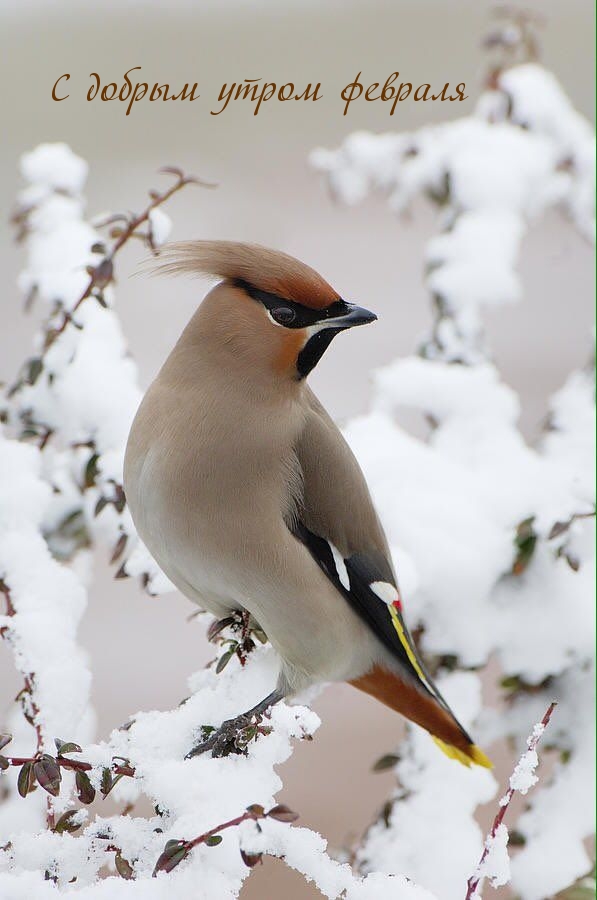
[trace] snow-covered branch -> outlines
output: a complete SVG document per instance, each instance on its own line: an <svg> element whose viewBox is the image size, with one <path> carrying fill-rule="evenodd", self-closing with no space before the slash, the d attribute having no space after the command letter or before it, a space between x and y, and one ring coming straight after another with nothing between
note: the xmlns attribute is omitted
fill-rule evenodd
<svg viewBox="0 0 597 900"><path fill-rule="evenodd" d="M274 769L291 754L293 739L310 738L320 722L308 708L279 704L266 722L250 723L237 742L234 759L185 758L199 739L234 713L268 693L276 680L278 661L262 635L241 616L210 624L209 638L219 646L216 663L191 677L187 699L172 711L135 714L105 741L93 742L93 716L89 696L91 673L77 641L77 627L85 609L92 547L108 545L114 561L126 558L116 576L139 574L152 593L172 588L135 535L121 487L124 443L140 397L135 366L129 355L114 306L114 264L124 241L139 237L154 250L170 228L160 205L192 180L173 170L174 184L161 194L153 193L141 214L103 216L92 225L84 219L82 190L88 167L64 145L43 145L23 158L22 169L28 185L21 194L16 221L28 253L20 284L27 298L45 305L47 311L35 352L5 398L0 447L0 583L5 607L0 629L24 678L23 710L36 731L35 743L25 719L14 712L0 741L0 765L4 789L0 815L0 892L45 898L64 890L84 898L112 897L116 877L120 897L234 898L246 877L264 854L279 856L318 886L325 896L365 900L374 896L421 899L430 896L401 877L356 874L327 855L325 840L307 829L290 826L295 816L274 800L282 782ZM133 813L140 796L148 797L156 813L148 818ZM106 815L101 802L109 795L121 808L121 814ZM108 241L101 234L104 227L112 228Z"/></svg>
<svg viewBox="0 0 597 900"><path fill-rule="evenodd" d="M550 720L557 703L552 702L546 711L541 721L537 723L527 741L527 749L518 762L510 778L507 793L499 800L499 809L492 824L491 829L485 840L483 852L474 873L468 880L465 900L480 900L481 895L480 890L484 879L489 879L492 886L497 887L510 881L510 871L507 847L509 835L503 821L515 792L525 795L538 781L538 776L534 775L538 762L536 748Z"/></svg>

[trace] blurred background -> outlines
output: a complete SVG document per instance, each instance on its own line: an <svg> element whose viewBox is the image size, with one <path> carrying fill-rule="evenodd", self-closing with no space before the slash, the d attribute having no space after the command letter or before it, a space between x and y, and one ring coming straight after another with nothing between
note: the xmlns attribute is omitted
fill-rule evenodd
<svg viewBox="0 0 597 900"><path fill-rule="evenodd" d="M18 156L43 141L65 141L91 164L87 193L89 214L143 207L147 189L167 183L155 170L172 163L219 185L215 191L187 188L166 207L174 222L173 239L224 238L254 241L286 250L317 268L345 296L378 311L381 325L342 336L314 373L313 387L339 423L367 408L370 371L414 350L430 319L430 305L421 280L424 244L434 230L433 210L420 204L407 219L395 220L380 196L352 210L334 206L306 159L315 146L335 147L352 130L406 130L473 112L486 69L481 40L490 23L491 4L442 0L295 2L276 0L225 2L62 2L4 0L0 4L0 46L3 123L0 156L2 310L0 340L0 380L10 380L30 349L36 314L24 316L16 282L23 254L13 243L7 216L19 187ZM570 227L554 215L536 224L525 240L520 268L525 291L524 303L503 309L487 322L490 342L505 379L521 393L523 430L532 441L545 412L547 399L571 369L587 359L593 318L592 251ZM137 709L168 708L185 696L187 676L212 656L200 618L187 623L192 605L178 594L150 599L129 582L113 582L104 560L97 560L101 575L94 586L80 638L91 658L99 734L105 734ZM373 761L394 747L401 730L395 715L347 686L328 687L314 705L324 721L314 743L300 744L283 770L284 788L279 798L301 813L301 822L322 832L334 847L347 846L368 825L391 790L393 777L370 772ZM119 261L118 306L143 387L151 381L202 296L201 284L129 278L143 253L127 247ZM594 7L590 0L537 0L524 5L545 15L541 59L554 72L580 112L594 117ZM354 103L345 118L339 92L361 71L363 84L384 80L395 69L414 84L466 83L466 103L401 103L392 118L387 103ZM170 84L174 93L197 80L201 99L191 103L139 102L127 118L124 103L86 102L90 71L118 84L131 66L142 66L137 80ZM256 117L250 102L232 102L221 116L210 116L222 83L258 77L281 84L293 81L299 90L321 80L323 98L316 103L265 103ZM243 900L284 896L289 900L321 896L281 863L270 860L256 870L242 892ZM0 645L0 719L20 686L7 648ZM59 103L51 101L52 84L68 71L69 100Z"/></svg>

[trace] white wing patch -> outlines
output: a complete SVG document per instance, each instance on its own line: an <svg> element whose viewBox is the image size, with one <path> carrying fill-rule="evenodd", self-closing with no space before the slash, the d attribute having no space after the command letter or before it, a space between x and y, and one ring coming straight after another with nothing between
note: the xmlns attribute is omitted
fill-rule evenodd
<svg viewBox="0 0 597 900"><path fill-rule="evenodd" d="M388 582L377 581L370 584L371 591L381 600L388 605L392 604L397 600L399 600L399 595L394 585Z"/></svg>
<svg viewBox="0 0 597 900"><path fill-rule="evenodd" d="M333 558L339 580L343 587L348 591L351 590L349 577L345 562L341 554L335 546L330 542L328 542Z"/></svg>

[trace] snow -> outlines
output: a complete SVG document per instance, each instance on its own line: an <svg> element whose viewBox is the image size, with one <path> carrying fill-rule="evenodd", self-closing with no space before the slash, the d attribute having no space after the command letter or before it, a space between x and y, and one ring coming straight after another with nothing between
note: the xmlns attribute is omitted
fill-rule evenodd
<svg viewBox="0 0 597 900"><path fill-rule="evenodd" d="M55 529L79 507L91 534L114 547L122 534L128 535L127 554L135 554L134 573L149 576L149 587L155 592L173 589L140 542L127 509L118 513L110 503L96 516L98 500L115 498L115 485L121 485L124 451L130 426L142 395L138 385L136 365L130 356L114 306L115 299L111 284L102 291L106 307L89 297L73 314L80 328L65 328L45 353L43 370L33 385L26 385L17 396L14 410L57 433L45 456L46 477L62 490L48 510L46 524ZM73 310L89 283L88 266L97 266L102 258L92 249L105 238L83 218L84 205L81 195L65 196L60 191L82 189L88 166L64 144L42 145L24 157L23 174L29 183L20 195L20 208L28 209L27 264L18 281L25 294L35 289L36 300L49 310L51 325L61 319L53 313L58 299L61 309ZM156 246L166 239L171 220L159 208L150 212L150 226ZM95 481L81 496L80 485L92 454L98 454ZM38 335L37 344L42 345L43 337Z"/></svg>
<svg viewBox="0 0 597 900"><path fill-rule="evenodd" d="M489 879L491 886L495 888L508 883L511 877L510 868L510 862L507 848L509 837L507 828L502 822L496 830L495 834L487 837L485 843L488 853L482 865L475 872L476 877Z"/></svg>
<svg viewBox="0 0 597 900"><path fill-rule="evenodd" d="M527 840L512 862L513 889L525 900L538 900L568 886L592 867L583 842L594 832L593 809L583 800L594 782L592 762L594 690L594 602L595 409L592 371L578 368L550 401L549 424L535 445L529 446L518 431L519 399L490 361L481 321L485 308L524 300L517 269L522 239L539 215L553 207L567 212L584 238L594 235L594 134L551 75L536 64L511 67L500 75L498 89L484 94L474 116L404 134L352 134L337 150L315 150L311 158L338 200L352 206L375 190L386 193L391 210L403 212L418 193L437 198L439 233L429 241L425 257L427 286L435 304L435 321L417 356L395 361L375 374L371 412L351 422L344 432L364 470L392 546L400 581L402 558L406 561L402 594L408 624L423 626L422 646L428 653L456 657L459 667L482 666L495 657L503 674L536 688L513 696L504 711L483 713L485 740L508 736L519 744L553 697L560 703L549 741L571 757L557 766L550 782L534 793L517 826ZM359 852L371 869L393 866L442 896L461 896L465 864L448 838L467 827L445 828L433 843L435 868L424 849L428 823L438 815L423 804L423 786L405 782L400 763L396 769L405 791L392 811L389 828L373 826ZM418 440L398 426L401 408L420 411L432 422L428 440ZM530 559L515 576L517 527L530 519L535 543ZM516 787L527 791L535 781L533 752L526 752L513 778ZM468 873L474 867L474 833L469 833ZM567 524L552 536L555 522ZM504 835L498 851L504 861Z"/></svg>
<svg viewBox="0 0 597 900"><path fill-rule="evenodd" d="M590 124L573 107L554 75L537 64L525 64L506 71L501 75L500 82L502 89L511 99L513 120L528 125L551 140L559 152L560 160L572 166L577 176L571 184L566 206L581 231L588 238L594 241L595 233L594 206L595 154L595 133Z"/></svg>
<svg viewBox="0 0 597 900"><path fill-rule="evenodd" d="M197 846L174 871L152 878L153 868L167 840L190 839L240 814L252 803L271 809L283 784L276 769L291 755L293 741L313 735L320 719L307 707L278 704L264 723L273 730L248 746L246 757L184 759L199 737L201 724L216 725L260 701L276 684L279 662L271 647L258 646L243 668L235 656L219 675L213 666L189 677L189 698L173 710L140 712L131 717L127 730L115 730L107 740L92 743L93 717L89 702L90 674L76 634L86 605L85 583L92 577L90 553L71 544L62 524L76 514L93 542L113 547L120 536L127 535L126 572L148 578L150 592L173 589L135 534L128 510L116 508L126 437L141 394L115 308L112 285L104 287L102 305L93 297L80 300L90 279L85 267L99 265L102 234L83 219L82 188L87 166L63 145L45 145L25 157L22 170L28 182L19 199L26 216L27 263L19 282L24 293L33 291L47 317L44 329L35 339L40 354L52 328L62 327L64 310L72 310L78 327L66 324L43 354L39 373L9 398L7 434L0 433L0 571L10 591L14 615L0 617L18 667L31 682L43 750L54 755L54 736L78 742L85 750L68 755L93 766L88 777L98 793L102 784L102 769L127 759L135 769L135 778L123 777L110 794L119 806L147 798L159 812L146 818L108 814L102 804L80 811L81 827L76 834L56 834L45 827L47 795L40 789L23 799L15 793L16 767L3 776L9 794L0 811L0 878L0 893L8 898L55 896L61 892L87 898L236 898L249 871L238 852L248 829L226 829L219 847ZM433 900L401 876L363 876L330 858L323 837L309 830L266 819L260 837L265 852L279 854L331 898L342 892L355 900L378 896ZM11 755L35 754L35 734L16 710L11 718ZM74 774L64 770L60 797L52 801L56 816L75 807ZM149 215L150 236L155 246L166 239L171 222L159 209ZM16 439L23 424L49 437L43 451ZM114 874L114 850L116 846L134 869L135 881L125 881ZM44 880L47 871L57 884ZM104 879L106 865L113 875ZM51 547L64 561L52 557Z"/></svg>
<svg viewBox="0 0 597 900"><path fill-rule="evenodd" d="M510 788L526 795L528 790L536 784L538 780L538 776L533 773L538 764L538 756L536 751L529 749L520 759L510 779Z"/></svg>
<svg viewBox="0 0 597 900"><path fill-rule="evenodd" d="M86 605L86 592L73 572L53 559L40 532L44 510L50 498L49 486L40 478L41 459L35 448L6 439L0 430L0 574L9 589L15 616L0 616L0 628L6 626L18 669L25 675L35 672L35 701L42 711L36 718L43 732L44 744L54 751L53 737L67 734L70 740L87 740L89 727L87 712L91 677L85 656L76 643L76 632ZM32 738L29 734L29 745L23 750L30 751Z"/></svg>
<svg viewBox="0 0 597 900"><path fill-rule="evenodd" d="M84 160L73 153L69 146L63 143L46 143L39 145L34 151L24 154L21 159L21 173L27 182L56 190L66 191L70 193L77 193L81 191L87 178L88 166Z"/></svg>
<svg viewBox="0 0 597 900"><path fill-rule="evenodd" d="M155 247L159 247L167 241L170 235L172 227L172 222L168 215L159 208L153 208L149 214L149 223L152 242Z"/></svg>
<svg viewBox="0 0 597 900"><path fill-rule="evenodd" d="M495 795L496 781L487 769L461 767L439 752L429 735L417 726L408 725L408 739L400 747L400 759L395 770L399 787L395 792L388 825L381 821L372 826L358 855L358 862L363 871L405 875L443 900L460 900L464 893L463 886L482 850L483 836L472 816L477 806L490 800ZM449 704L456 709L464 726L470 726L480 709L481 701L480 684L477 675L461 672L446 677L437 685ZM429 864L432 847L433 865Z"/></svg>

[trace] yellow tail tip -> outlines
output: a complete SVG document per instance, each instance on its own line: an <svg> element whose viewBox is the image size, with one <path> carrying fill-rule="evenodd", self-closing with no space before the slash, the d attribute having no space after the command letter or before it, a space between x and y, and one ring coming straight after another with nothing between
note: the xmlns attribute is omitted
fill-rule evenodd
<svg viewBox="0 0 597 900"><path fill-rule="evenodd" d="M454 746L449 744L434 736L432 736L435 743L447 756L458 761L467 767L469 767L473 764L489 769L493 768L493 764L484 752L480 748L473 744L471 744L466 752L459 749Z"/></svg>

